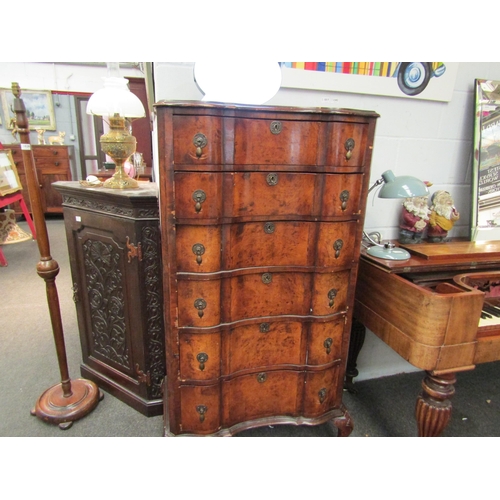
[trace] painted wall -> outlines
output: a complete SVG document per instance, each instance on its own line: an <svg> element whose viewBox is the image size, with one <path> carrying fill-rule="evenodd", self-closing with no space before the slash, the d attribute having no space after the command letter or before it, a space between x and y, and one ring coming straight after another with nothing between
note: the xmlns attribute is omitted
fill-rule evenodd
<svg viewBox="0 0 500 500"><path fill-rule="evenodd" d="M475 78L500 80L500 63L475 63L459 63L458 71L451 101L443 102L397 97L356 94L346 92L320 91L283 88L267 104L314 107L325 106L373 110L382 115L377 124L372 167L371 182L375 182L385 170L392 169L396 175L413 175L433 183L430 192L445 189L451 192L461 217L450 234L456 236L468 236L470 215L471 153L472 149L474 86ZM374 378L417 370L368 331L365 344L358 359L359 380ZM200 99L203 95L193 81L193 63L158 63L154 64L156 99ZM365 230L380 231L384 239L397 238L401 202L394 200L374 199L372 194L368 202Z"/></svg>
<svg viewBox="0 0 500 500"><path fill-rule="evenodd" d="M75 146L76 172L72 172L74 180L79 180L81 176L81 170L79 164L79 148L74 99L66 92L83 93L92 93L101 88L103 84L102 78L107 76L107 68L104 62L97 65L90 63L64 63L0 62L0 88L10 89L12 82L17 82L22 89L41 90L51 90L53 95L54 112L56 121L56 131L45 131L44 136L47 142L47 137L58 134L58 131L66 131L65 144ZM9 120L2 108L0 114L2 122L0 129L0 142L4 144L14 143L14 139L8 127ZM128 67L121 68L121 76L126 77L145 77L140 69ZM30 136L30 141L33 145L38 143L36 131L31 131Z"/></svg>

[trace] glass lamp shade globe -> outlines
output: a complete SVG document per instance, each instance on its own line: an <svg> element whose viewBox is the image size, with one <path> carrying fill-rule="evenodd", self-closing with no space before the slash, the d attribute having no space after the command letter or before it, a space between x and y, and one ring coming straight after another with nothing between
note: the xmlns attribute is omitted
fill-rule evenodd
<svg viewBox="0 0 500 500"><path fill-rule="evenodd" d="M243 65L226 62L196 62L194 68L194 80L204 94L203 101L221 102L238 104L255 105L263 104L271 99L278 91L281 85L281 68L277 62L261 62Z"/></svg>
<svg viewBox="0 0 500 500"><path fill-rule="evenodd" d="M140 118L145 116L145 110L143 105L139 98L128 89L128 79L117 77L103 78L105 87L93 93L88 102L86 110L87 114L102 116L113 116L117 114L123 117L132 118Z"/></svg>

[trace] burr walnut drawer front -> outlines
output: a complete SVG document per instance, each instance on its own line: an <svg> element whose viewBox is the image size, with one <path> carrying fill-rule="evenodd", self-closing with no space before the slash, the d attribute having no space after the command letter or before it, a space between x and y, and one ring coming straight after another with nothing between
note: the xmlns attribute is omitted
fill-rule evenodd
<svg viewBox="0 0 500 500"><path fill-rule="evenodd" d="M208 380L233 374L245 370L253 370L270 366L307 364L312 365L325 365L341 358L342 336L345 325L345 315L342 314L328 321L297 321L278 319L272 319L209 333L194 333L180 330L179 335L180 369L180 380ZM224 350L224 356L220 355Z"/></svg>
<svg viewBox="0 0 500 500"><path fill-rule="evenodd" d="M351 243L355 238L357 227L356 221L322 223L289 221L268 221L215 225L177 225L176 238L177 270L181 272L194 272L207 273L240 268L268 266L299 266L342 267L352 263L355 248ZM221 241L225 241L225 251L221 252Z"/></svg>
<svg viewBox="0 0 500 500"><path fill-rule="evenodd" d="M350 281L350 270L320 273L298 272L269 272L245 274L231 277L204 279L178 279L178 327L209 327L245 319L284 315L313 316L326 316L341 312L346 310L348 288ZM221 304L222 289L224 293L224 304Z"/></svg>
<svg viewBox="0 0 500 500"><path fill-rule="evenodd" d="M330 165L346 167L364 166L368 127L367 123L351 122L331 122L283 119L278 117L270 119L222 118L213 116L175 116L173 141L174 149L174 165L178 168L188 164L190 168L200 166L221 170L220 164L247 165L278 165L299 166Z"/></svg>
<svg viewBox="0 0 500 500"><path fill-rule="evenodd" d="M313 216L348 216L359 215L360 196L364 174L314 174L310 173L262 172L199 173L177 172L175 176L175 190L176 218L203 219L230 217L238 218L245 217L290 217ZM323 190L323 201L320 194Z"/></svg>

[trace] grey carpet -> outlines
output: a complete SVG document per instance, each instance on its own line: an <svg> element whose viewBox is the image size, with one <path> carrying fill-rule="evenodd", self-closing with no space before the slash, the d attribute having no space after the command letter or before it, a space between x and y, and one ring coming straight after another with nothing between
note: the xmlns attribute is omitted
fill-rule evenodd
<svg viewBox="0 0 500 500"><path fill-rule="evenodd" d="M95 410L65 431L31 416L30 411L38 398L46 389L60 382L60 377L45 293L45 281L35 273L39 255L37 242L29 241L2 247L8 262L8 267L0 267L0 319L0 436L9 437L160 437L163 430L162 416L147 418L107 393ZM414 415L415 400L419 392L422 373L412 373L356 383L357 394L345 393L345 403L353 419L355 427L352 437L374 436L417 436ZM500 363L496 362L478 366L474 371L458 375L452 420L443 436L500 436ZM70 375L73 379L80 377L81 352L74 304L72 300L72 286L63 220L59 218L50 218L47 222L52 256L61 266L57 281ZM307 427L275 426L243 431L239 436L295 436L300 437L331 436L328 426ZM28 230L26 223L20 222L21 229Z"/></svg>

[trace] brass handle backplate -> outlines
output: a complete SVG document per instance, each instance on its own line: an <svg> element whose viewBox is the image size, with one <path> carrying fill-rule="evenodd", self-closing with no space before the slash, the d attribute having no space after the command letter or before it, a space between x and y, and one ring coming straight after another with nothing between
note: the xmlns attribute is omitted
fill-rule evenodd
<svg viewBox="0 0 500 500"><path fill-rule="evenodd" d="M263 372L258 374L257 375L257 381L260 383L264 383L267 379L267 374Z"/></svg>
<svg viewBox="0 0 500 500"><path fill-rule="evenodd" d="M340 256L340 253L344 243L342 239L338 239L334 242L333 247L334 251L335 249L335 257L337 260Z"/></svg>
<svg viewBox="0 0 500 500"><path fill-rule="evenodd" d="M192 246L192 250L193 252L196 256L196 261L198 265L201 265L202 261L202 257L201 256L205 253L205 249L204 245L200 243L197 243Z"/></svg>
<svg viewBox="0 0 500 500"><path fill-rule="evenodd" d="M195 202L195 210L198 214L200 212L202 207L201 205L206 199L206 193L202 190L197 190L193 192L192 198Z"/></svg>
<svg viewBox="0 0 500 500"><path fill-rule="evenodd" d="M321 404L325 401L327 393L326 388L322 388L318 393L318 396L320 404Z"/></svg>
<svg viewBox="0 0 500 500"><path fill-rule="evenodd" d="M331 289L328 293L329 303L329 307L332 308L333 308L335 298L338 292L339 291L335 289Z"/></svg>
<svg viewBox="0 0 500 500"><path fill-rule="evenodd" d="M347 207L347 203L349 199L350 194L348 190L343 190L340 194L341 207L342 211L345 211Z"/></svg>
<svg viewBox="0 0 500 500"><path fill-rule="evenodd" d="M347 152L345 156L346 160L350 160L350 159L352 156L352 152L355 146L355 142L354 139L350 138L346 140L344 146Z"/></svg>
<svg viewBox="0 0 500 500"><path fill-rule="evenodd" d="M196 358L199 363L199 368L202 372L205 368L205 364L208 360L208 354L202 352L198 354Z"/></svg>
<svg viewBox="0 0 500 500"><path fill-rule="evenodd" d="M263 283L266 284L270 284L272 281L272 274L270 273L263 273L261 278Z"/></svg>
<svg viewBox="0 0 500 500"><path fill-rule="evenodd" d="M261 333L268 333L270 330L270 323L262 323L259 325L259 329Z"/></svg>
<svg viewBox="0 0 500 500"><path fill-rule="evenodd" d="M264 229L265 233L270 234L274 233L275 229L275 224L271 222L266 222L264 225Z"/></svg>
<svg viewBox="0 0 500 500"><path fill-rule="evenodd" d="M198 412L200 416L199 418L200 422L203 422L205 419L205 415L208 409L207 406L203 405L197 405L196 407L196 411Z"/></svg>
<svg viewBox="0 0 500 500"><path fill-rule="evenodd" d="M331 350L331 347L333 343L333 339L332 338L328 338L324 341L323 345L325 348L327 354L330 354Z"/></svg>
<svg viewBox="0 0 500 500"><path fill-rule="evenodd" d="M207 138L204 134L200 133L197 133L193 138L193 144L195 145L196 149L196 154L197 158L201 158L202 154L202 149L206 146L208 142Z"/></svg>
<svg viewBox="0 0 500 500"><path fill-rule="evenodd" d="M207 304L205 300L201 298L199 298L194 301L194 306L198 311L198 315L201 319L202 318L204 314L203 310L207 307Z"/></svg>

